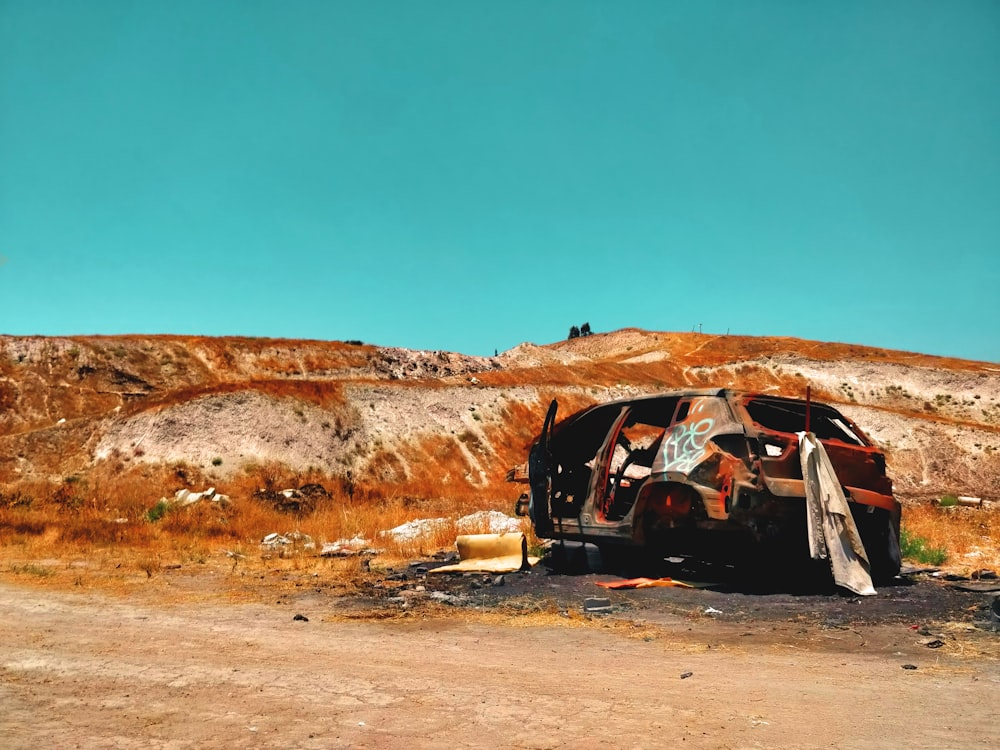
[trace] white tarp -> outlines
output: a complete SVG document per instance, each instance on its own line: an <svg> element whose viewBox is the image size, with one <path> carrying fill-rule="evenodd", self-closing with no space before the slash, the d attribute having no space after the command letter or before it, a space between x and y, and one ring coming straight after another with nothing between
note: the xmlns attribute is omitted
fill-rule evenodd
<svg viewBox="0 0 1000 750"><path fill-rule="evenodd" d="M871 580L869 561L840 483L823 445L813 433L799 432L799 452L806 493L807 523L810 553L813 559L830 559L835 584L860 595L872 595L876 593Z"/></svg>

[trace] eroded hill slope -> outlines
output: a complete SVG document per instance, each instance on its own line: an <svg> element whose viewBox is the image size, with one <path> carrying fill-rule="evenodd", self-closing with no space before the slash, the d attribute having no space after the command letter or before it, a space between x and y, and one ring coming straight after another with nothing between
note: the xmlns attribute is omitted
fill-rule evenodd
<svg viewBox="0 0 1000 750"><path fill-rule="evenodd" d="M252 465L271 463L379 484L388 491L481 492L510 495L502 480L508 467L524 460L524 449L539 427L546 403L557 396L563 416L590 403L677 387L725 386L801 397L809 383L816 398L836 404L886 449L896 488L903 497L949 492L995 497L1000 471L1000 366L848 345L786 339L650 332L628 329L542 346L523 344L492 358L334 342L166 336L73 337L0 337L0 483L10 485L40 479L55 481L103 468L185 464L220 482Z"/></svg>

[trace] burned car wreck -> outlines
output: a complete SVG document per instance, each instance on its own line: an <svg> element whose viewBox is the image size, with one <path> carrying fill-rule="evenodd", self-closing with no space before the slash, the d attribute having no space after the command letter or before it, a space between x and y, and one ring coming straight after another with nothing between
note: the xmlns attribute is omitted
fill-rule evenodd
<svg viewBox="0 0 1000 750"><path fill-rule="evenodd" d="M518 513L530 516L538 537L595 543L603 552L640 551L651 559L683 551L696 543L728 548L752 559L768 559L771 552L807 558L805 487L799 453L800 434L811 432L822 443L842 487L876 581L895 577L900 568L899 539L900 504L894 497L883 454L854 423L831 406L810 401L721 389L679 391L592 406L556 423L557 402L551 403L540 434L530 448L526 478L531 490L518 504Z"/></svg>

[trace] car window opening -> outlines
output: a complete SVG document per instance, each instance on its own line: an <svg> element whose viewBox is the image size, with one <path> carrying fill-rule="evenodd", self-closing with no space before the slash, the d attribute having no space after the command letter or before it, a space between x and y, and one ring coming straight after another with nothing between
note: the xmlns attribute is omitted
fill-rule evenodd
<svg viewBox="0 0 1000 750"><path fill-rule="evenodd" d="M652 467L661 443L667 431L662 425L642 422L634 422L630 420L622 428L616 439L605 489L605 500L602 506L605 520L619 520L627 514L634 504L643 482L651 475Z"/></svg>
<svg viewBox="0 0 1000 750"><path fill-rule="evenodd" d="M782 402L766 399L751 399L744 404L754 423L766 429L791 434L805 431L806 406L804 402ZM811 407L810 422L811 431L821 440L832 439L854 445L865 445L864 441L841 419L837 413L825 405L813 403Z"/></svg>

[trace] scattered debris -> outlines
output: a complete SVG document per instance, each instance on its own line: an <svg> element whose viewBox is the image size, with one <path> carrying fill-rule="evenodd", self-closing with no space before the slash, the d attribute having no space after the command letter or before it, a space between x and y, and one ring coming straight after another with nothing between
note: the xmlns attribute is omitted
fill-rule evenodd
<svg viewBox="0 0 1000 750"><path fill-rule="evenodd" d="M347 557L361 555L371 555L380 554L381 550L376 549L371 547L371 541L366 539L359 534L352 538L348 539L343 538L332 542L324 543L319 554L323 557Z"/></svg>
<svg viewBox="0 0 1000 750"><path fill-rule="evenodd" d="M292 617L293 621L298 621L307 622L309 621L307 617L301 614L297 614Z"/></svg>
<svg viewBox="0 0 1000 750"><path fill-rule="evenodd" d="M450 520L446 518L433 518L431 519L416 519L400 525L389 530L380 532L381 536L391 537L395 542L409 542L437 532L449 524Z"/></svg>
<svg viewBox="0 0 1000 750"><path fill-rule="evenodd" d="M455 605L462 603L462 597L445 593L440 591L432 591L429 595L430 599L437 601L443 604Z"/></svg>
<svg viewBox="0 0 1000 750"><path fill-rule="evenodd" d="M315 483L307 483L297 489L291 488L280 490L276 490L270 487L257 488L252 495L255 499L272 504L276 510L288 513L307 513L314 510L318 501L330 498L330 494L322 485Z"/></svg>
<svg viewBox="0 0 1000 750"><path fill-rule="evenodd" d="M981 507L983 503L982 498L969 496L957 496L957 504L962 506L971 507Z"/></svg>
<svg viewBox="0 0 1000 750"><path fill-rule="evenodd" d="M978 581L960 581L952 583L952 588L960 590L985 593L1000 592L1000 580L982 580Z"/></svg>
<svg viewBox="0 0 1000 750"><path fill-rule="evenodd" d="M432 569L430 573L455 572L486 572L497 573L527 570L539 562L540 558L527 555L527 540L523 532L514 533L461 535L456 540L460 562Z"/></svg>
<svg viewBox="0 0 1000 750"><path fill-rule="evenodd" d="M945 645L943 641L939 639L931 639L929 640L921 641L921 645L923 645L929 648L934 649L940 648Z"/></svg>
<svg viewBox="0 0 1000 750"><path fill-rule="evenodd" d="M709 606L703 612L703 614L712 616L717 615L723 614L723 612L713 607Z"/></svg>
<svg viewBox="0 0 1000 750"><path fill-rule="evenodd" d="M684 672L680 674L680 679L685 679L689 678L693 676L693 672L687 671L689 672Z"/></svg>
<svg viewBox="0 0 1000 750"><path fill-rule="evenodd" d="M495 510L481 511L459 518L456 523L456 527L459 533L476 533L480 531L492 534L501 534L522 531L522 523L519 519Z"/></svg>
<svg viewBox="0 0 1000 750"><path fill-rule="evenodd" d="M901 669L908 670L916 670L918 666L911 664L903 664Z"/></svg>
<svg viewBox="0 0 1000 750"><path fill-rule="evenodd" d="M928 574L929 576L940 572L940 568L934 567L920 567L909 565L903 565L900 570L899 575L904 576Z"/></svg>
<svg viewBox="0 0 1000 750"><path fill-rule="evenodd" d="M285 556L291 547L291 551L299 551L314 550L316 546L311 536L302 533L298 531L291 531L284 534L272 533L265 536L261 542L261 547L267 549L274 550L278 550L280 555Z"/></svg>
<svg viewBox="0 0 1000 750"><path fill-rule="evenodd" d="M228 495L217 493L215 487L211 487L201 492L192 492L186 488L178 490L172 498L161 497L160 502L179 507L184 507L193 505L203 500L219 504L224 506L229 504L230 498Z"/></svg>
<svg viewBox="0 0 1000 750"><path fill-rule="evenodd" d="M640 578L627 579L607 582L601 581L596 582L596 585L610 589L623 589L642 588L663 587L696 588L694 584L665 577L656 579L640 577Z"/></svg>
<svg viewBox="0 0 1000 750"><path fill-rule="evenodd" d="M454 522L458 534L473 534L483 532L493 534L518 533L522 531L522 523L519 519L494 510L482 511L461 517ZM389 530L380 533L384 536L390 537L397 542L408 542L437 533L446 528L453 522L449 518L428 518L426 519L415 519Z"/></svg>
<svg viewBox="0 0 1000 750"><path fill-rule="evenodd" d="M584 612L595 613L609 612L612 611L611 601L609 598L595 597L589 597L584 600L583 607Z"/></svg>

